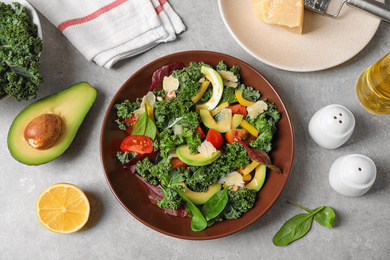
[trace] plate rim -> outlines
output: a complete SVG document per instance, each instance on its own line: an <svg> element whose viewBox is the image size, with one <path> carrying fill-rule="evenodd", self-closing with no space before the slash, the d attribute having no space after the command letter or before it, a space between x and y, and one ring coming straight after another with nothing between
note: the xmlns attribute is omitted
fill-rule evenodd
<svg viewBox="0 0 390 260"><path fill-rule="evenodd" d="M290 115L285 103L278 92L274 87L264 76L264 75L252 66L242 60L227 54L213 51L197 50L191 50L189 51L183 51L169 54L149 62L133 73L121 86L116 92L109 104L106 111L101 129L100 142L99 146L101 163L106 181L112 194L127 212L144 225L156 231L165 235L181 239L190 240L207 240L216 239L228 236L238 232L246 228L261 218L265 214L266 214L279 198L285 187L286 186L294 164L295 146L295 134L294 129ZM252 219L244 225L225 233L206 236L185 236L169 232L159 228L145 221L130 210L119 197L117 193L110 182L104 163L103 146L103 142L105 129L111 109L115 105L119 92L126 88L129 82L137 75L147 68L164 60L177 56L193 54L199 54L199 53L225 56L230 58L230 59L239 61L247 66L262 78L272 90L275 95L283 107L283 110L286 116L287 123L289 127L289 134L291 137L291 149L289 152L289 162L288 172L285 180L280 190L273 199L271 203L264 209L264 213Z"/></svg>
<svg viewBox="0 0 390 260"><path fill-rule="evenodd" d="M256 59L272 67L287 71L296 72L313 72L320 71L336 67L346 62L351 59L363 50L369 43L373 38L378 30L380 25L381 21L378 17L378 23L376 27L375 32L370 38L367 43L363 47L363 48L348 58L339 61L334 64L329 64L326 66L319 66L315 68L306 67L304 68L300 68L288 66L284 66L270 61L263 58L253 52L237 37L229 25L229 24L224 13L223 14L222 0L218 0L218 4L219 12L225 26L230 34L236 42L242 48L249 54ZM384 0L380 0L378 1L384 2Z"/></svg>

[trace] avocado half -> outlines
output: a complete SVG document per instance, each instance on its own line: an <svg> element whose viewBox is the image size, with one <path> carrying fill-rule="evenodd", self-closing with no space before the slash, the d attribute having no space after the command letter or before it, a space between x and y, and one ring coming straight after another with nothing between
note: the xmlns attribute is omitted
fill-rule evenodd
<svg viewBox="0 0 390 260"><path fill-rule="evenodd" d="M69 146L72 142L79 128L88 112L92 106L96 99L97 93L96 89L92 87L86 82L81 82L62 91L34 102L21 111L14 120L9 130L7 141L9 150L12 156L19 162L29 165L38 165L49 162L62 154ZM60 136L52 146L44 150L39 150L30 146L24 137L24 131L27 125L35 118L43 114L56 114L61 118L63 126Z"/></svg>

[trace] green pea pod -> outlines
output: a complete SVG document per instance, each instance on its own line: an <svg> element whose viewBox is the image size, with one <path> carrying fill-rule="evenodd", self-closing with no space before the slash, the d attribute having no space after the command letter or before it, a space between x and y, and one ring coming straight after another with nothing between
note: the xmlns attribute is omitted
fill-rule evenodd
<svg viewBox="0 0 390 260"><path fill-rule="evenodd" d="M320 207L318 210L308 214L299 214L293 217L287 221L275 235L273 238L274 245L279 246L283 246L288 244L304 236L310 229L312 222L313 216L325 207Z"/></svg>

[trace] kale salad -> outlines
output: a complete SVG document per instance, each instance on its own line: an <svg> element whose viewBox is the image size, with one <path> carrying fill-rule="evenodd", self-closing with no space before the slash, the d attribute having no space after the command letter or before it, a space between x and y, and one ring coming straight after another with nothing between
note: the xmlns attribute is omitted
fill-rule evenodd
<svg viewBox="0 0 390 260"><path fill-rule="evenodd" d="M257 194L265 183L267 167L276 172L282 171L272 164L268 154L272 149L280 114L275 104L261 97L260 91L242 84L239 66L229 67L221 60L215 68L202 62L192 62L187 68L180 62L171 63L158 69L151 75L152 83L148 93L143 97L133 102L126 100L115 105L118 127L127 133L116 156L126 169L137 176L147 186L149 193L149 200L170 215L181 217L191 216L191 227L193 231L201 231L214 224L225 220L239 218L246 212L253 208L257 199Z"/></svg>

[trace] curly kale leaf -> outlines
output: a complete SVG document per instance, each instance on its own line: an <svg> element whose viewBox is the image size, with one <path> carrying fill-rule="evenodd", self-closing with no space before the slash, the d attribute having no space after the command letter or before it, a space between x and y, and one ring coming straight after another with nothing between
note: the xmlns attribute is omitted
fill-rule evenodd
<svg viewBox="0 0 390 260"><path fill-rule="evenodd" d="M138 98L137 98L135 102L131 102L128 100L126 100L121 103L115 104L114 108L117 110L117 115L119 119L116 120L117 124L118 122L118 127L122 130L127 130L125 129L129 126L125 124L123 120L129 118L131 118L133 113L136 109L140 108L141 103L142 99Z"/></svg>
<svg viewBox="0 0 390 260"><path fill-rule="evenodd" d="M171 159L169 156L164 158L160 156L153 164L147 157L143 160L138 162L136 170L138 174L142 177L142 179L148 182L153 185L159 185L159 180L167 186L183 181L184 181L184 170L180 166L176 169L173 168L170 163Z"/></svg>
<svg viewBox="0 0 390 260"><path fill-rule="evenodd" d="M155 122L157 127L159 131L163 131L164 129L173 127L174 125L179 123L180 120L187 121L192 121L194 124L188 124L191 128L195 129L198 124L197 120L192 120L197 116L191 110L193 104L191 101L183 102L175 98L171 98L166 101L165 100L158 102L154 104L154 112Z"/></svg>
<svg viewBox="0 0 390 260"><path fill-rule="evenodd" d="M241 84L236 88L242 90L242 95L244 99L254 102L258 101L261 96L261 93L257 90L251 87L246 86L243 84Z"/></svg>
<svg viewBox="0 0 390 260"><path fill-rule="evenodd" d="M163 199L158 201L158 206L162 208L167 208L172 209L174 210L180 208L183 203L183 201L181 197L178 193L176 189L178 188L180 189L183 187L178 185L173 185L168 187L164 185L159 185L160 189L162 190L164 194L164 198Z"/></svg>
<svg viewBox="0 0 390 260"><path fill-rule="evenodd" d="M214 220L217 222L221 221L225 219L235 219L239 218L246 212L253 208L255 204L257 196L257 192L254 190L248 189L244 187L236 191L229 190L228 193L229 200L223 211Z"/></svg>
<svg viewBox="0 0 390 260"><path fill-rule="evenodd" d="M202 76L201 72L201 63L191 62L189 66L184 68L180 70L177 70L172 73L172 76L178 79L179 81L180 86L178 90L176 90L177 98L180 101L186 101L190 100L191 97L195 95L199 92L199 87L200 85L199 80Z"/></svg>
<svg viewBox="0 0 390 260"><path fill-rule="evenodd" d="M196 153L198 147L201 143L201 139L199 133L191 129L186 127L182 127L182 132L179 134L174 134L172 129L167 129L160 133L160 140L154 144L156 149L159 148L162 156L167 156L170 149L174 148L182 144L188 144L189 148L192 153Z"/></svg>
<svg viewBox="0 0 390 260"><path fill-rule="evenodd" d="M42 50L42 39L37 36L37 28L28 14L24 6L19 3L14 3L15 10L9 5L0 2L0 80L0 95L8 94L18 101L24 100L29 101L35 99L39 86L43 83L43 79L38 71L41 64L41 60L39 54Z"/></svg>
<svg viewBox="0 0 390 260"><path fill-rule="evenodd" d="M244 147L239 143L234 143L232 144L228 144L224 147L224 151L222 156L212 163L208 165L200 167L190 167L186 173L185 172L187 178L185 182L188 188L194 191L199 192L203 192L207 190L209 186L217 182L219 178L228 174L234 171L239 167L245 167L249 162L249 157Z"/></svg>
<svg viewBox="0 0 390 260"><path fill-rule="evenodd" d="M255 140L250 143L250 147L259 149L264 151L267 153L272 150L272 141L275 134L277 130L277 124L280 119L280 113L277 109L276 105L274 103L270 103L265 100L268 105L268 109L257 117L251 120L248 115L246 119L250 124L255 125L255 128L259 131L259 135Z"/></svg>

